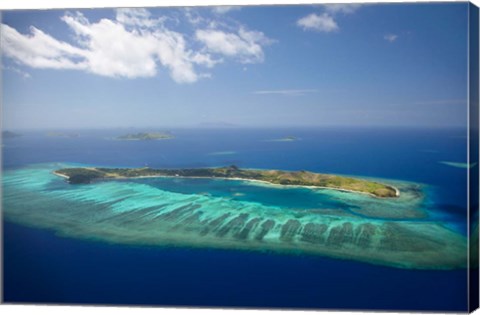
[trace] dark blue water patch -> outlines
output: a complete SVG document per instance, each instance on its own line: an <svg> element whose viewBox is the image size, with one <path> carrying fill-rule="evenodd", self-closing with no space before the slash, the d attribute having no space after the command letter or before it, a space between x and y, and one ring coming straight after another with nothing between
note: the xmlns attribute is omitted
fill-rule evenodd
<svg viewBox="0 0 480 315"><path fill-rule="evenodd" d="M310 256L290 256L239 251L132 247L58 237L52 232L4 223L4 299L10 302L169 305L324 308L331 309L364 309L465 311L467 294L466 271L412 271ZM439 161L466 162L466 129L393 129L385 128L367 129L323 128L319 129L233 130L172 130L175 139L163 141L116 141L109 138L138 130L77 131L79 138L46 137L44 132L25 132L22 137L3 141L3 168L12 169L38 163L63 162L102 166L171 168L217 166L235 164L242 167L309 171L395 179L424 183L432 187L432 209L448 214L442 219L465 226L466 192L467 170L444 165ZM276 196L286 202L299 203L297 195L248 196L248 190L244 197L237 194L234 198L271 202ZM292 135L301 141L285 142L268 141ZM56 181L47 189L64 189L66 182ZM223 151L234 151L231 155L212 154ZM215 194L226 194L208 187ZM175 189L191 189L178 185Z"/></svg>
<svg viewBox="0 0 480 315"><path fill-rule="evenodd" d="M398 269L355 262L300 255L285 255L227 250L214 250L127 246L57 237L53 232L25 227L4 221L4 263L4 301L8 303L37 303L143 305L178 305L197 306L347 309L394 310L466 311L467 283L466 270L443 271L423 271Z"/></svg>

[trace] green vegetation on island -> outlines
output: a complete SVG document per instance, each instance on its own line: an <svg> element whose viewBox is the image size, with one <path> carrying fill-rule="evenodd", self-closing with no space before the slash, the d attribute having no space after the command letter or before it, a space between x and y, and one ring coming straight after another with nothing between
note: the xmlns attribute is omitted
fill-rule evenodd
<svg viewBox="0 0 480 315"><path fill-rule="evenodd" d="M136 133L123 135L115 138L117 140L159 140L172 139L173 137L174 136L168 133L150 132L139 132L141 133Z"/></svg>
<svg viewBox="0 0 480 315"><path fill-rule="evenodd" d="M371 181L335 175L314 173L306 171L257 170L255 169L241 169L233 165L228 167L210 168L178 169L127 168L66 168L55 171L55 174L65 177L71 184L88 183L96 180L125 178L148 177L176 177L230 179L262 181L271 184L303 186L341 190L372 195L372 196L385 198L392 197L398 197L399 194L397 189L391 186Z"/></svg>

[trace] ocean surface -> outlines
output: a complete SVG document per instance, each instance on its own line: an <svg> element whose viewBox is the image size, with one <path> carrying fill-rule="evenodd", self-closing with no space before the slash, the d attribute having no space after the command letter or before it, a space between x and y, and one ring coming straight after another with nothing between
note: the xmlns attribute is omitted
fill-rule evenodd
<svg viewBox="0 0 480 315"><path fill-rule="evenodd" d="M245 168L300 170L417 183L423 187L426 197L421 206L427 214L426 220L437 221L456 233L467 235L467 168L461 166L467 161L467 138L465 129L351 129L323 128L317 129L186 129L171 130L175 139L156 141L116 141L112 137L139 131L133 129L67 131L80 135L76 137L47 136L45 131L22 132L22 137L3 140L3 179L4 301L12 303L38 303L211 306L339 309L465 311L467 307L467 273L466 269L448 270L417 270L397 268L349 260L336 259L300 252L282 252L175 245L154 246L112 236L105 224L105 235L101 235L90 226L107 206L119 213L135 207L147 207L156 192L172 203L191 198L205 198L207 207L239 207L251 205L281 214L289 209L337 208L358 214L352 204L365 201L353 200L348 207L336 193L314 194L308 189L277 189L235 181L178 179L136 179L86 187L72 187L49 172L55 168L69 166L139 167L166 168L205 167L236 165ZM99 211L84 215L75 206L81 202L89 202ZM122 194L133 196L112 207L108 199ZM14 190L18 188L31 190L32 194L22 195ZM294 135L298 141L273 141ZM65 223L73 217L80 223L74 226Z"/></svg>

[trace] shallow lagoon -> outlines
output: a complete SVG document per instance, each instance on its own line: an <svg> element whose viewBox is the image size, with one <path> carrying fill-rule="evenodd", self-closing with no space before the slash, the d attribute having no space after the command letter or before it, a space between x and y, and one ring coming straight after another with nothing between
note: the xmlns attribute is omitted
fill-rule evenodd
<svg viewBox="0 0 480 315"><path fill-rule="evenodd" d="M440 222L442 227L456 235L465 235L465 210L461 184L467 175L460 169L440 164L438 160L462 161L463 138L448 136L463 132L458 130L412 132L393 130L383 132L334 130L299 130L295 132L303 141L279 143L262 141L262 146L257 146L260 139L283 137L286 131L226 131L220 136L212 131L191 132L183 130L177 132L175 142L149 144L141 142L120 144L101 139L95 131L75 139L49 139L33 134L5 145L5 165L11 177L4 177L4 187L9 186L12 202L23 202L23 209L15 207L15 215L5 217L8 221L24 224L28 221L51 229L52 222L60 223L52 230L61 237L66 236L79 243L93 241L91 248L98 242L115 242L120 245L109 245L120 251L124 243L141 247L146 246L144 231L152 228L144 222L158 210L150 208L159 206L158 199L168 200L163 209L178 210L179 203L208 205L204 212L244 211L275 216L283 223L288 222L285 210L304 225L320 211L323 218L361 222L407 221L414 225L420 222ZM368 201L364 196L331 191L316 191L301 189L273 189L243 182L176 179L172 180L160 179L134 180L73 187L51 174L49 170L64 164L50 164L58 161L107 166L197 167L235 164L255 168L299 169L398 180L420 186L426 197L413 202L414 208L428 215L411 218L385 218L383 208L365 207ZM364 277L373 272L395 284L407 302L401 303L393 295L384 299L389 303L376 306L408 309L434 307L434 291L437 297L446 294L451 303L443 308L459 309L463 307L462 283L466 283L466 273L463 268L455 271L401 271L402 269L358 263L352 260L326 259L323 253L310 255L308 251L281 247L276 249L269 246L259 249L251 246L233 254L207 250L205 256L231 256L229 263L235 265L236 270L231 270L231 281L235 272L246 272L240 266L242 257L247 260L266 255L258 250L271 252L268 256L279 264L287 262L292 266L301 261L308 263L314 273L327 266L336 279L352 279L364 292L346 302L341 295L349 290L339 284L309 287L311 276L300 274L297 279L286 277L300 288L309 288L315 292L306 293L303 289L276 305L301 306L300 300L305 307L367 307L359 300L370 295L367 290L388 296L388 281L371 285ZM245 286L243 290L229 289L245 296L219 301L217 305L256 305ZM161 304L182 300L184 304L195 303L196 299L174 290L168 294L169 299L149 299L150 303ZM165 246L205 246L205 242L193 245L191 234L187 234L187 242L181 243L177 235L156 249L161 252L167 250ZM225 282L230 277L223 272L221 281L212 266L211 271L202 270L212 281L220 283L212 293L228 290ZM6 240L8 244L25 236L36 233L17 228L7 229ZM141 276L139 272L126 276L128 266L132 267L132 262L115 262L117 269L110 271L111 277L118 272L128 278ZM221 246L207 242L208 248L242 248L232 237L223 237ZM14 284L10 281L10 300L20 300L22 288L21 282ZM22 253L10 254L17 267L29 256L31 248ZM141 296L150 296L146 287L141 293L132 293L125 303L144 301ZM426 279L434 275L436 283L445 283L444 291L430 285ZM279 288L264 294L266 299L274 300L274 296L284 296ZM83 257L71 272L87 272L80 262L90 260ZM78 295L91 298L86 285L78 288ZM133 226L142 233L124 234L124 228ZM330 302L314 299L315 294L328 294ZM210 152L236 151L235 155L209 155ZM201 260L202 249L192 250L196 260ZM38 173L35 179L28 180L32 167ZM66 222L72 219L82 223L83 228ZM109 227L106 231L97 227L101 221ZM12 264L7 264L11 274L18 274ZM275 268L260 264L257 272L268 272L261 268ZM192 284L201 276L189 274ZM114 294L125 291L119 288L112 291L110 301ZM20 193L16 189L29 190L31 194ZM122 232L123 240L111 231ZM190 267L195 269L196 261L190 261ZM166 236L157 231L153 237ZM85 214L85 205L89 205L89 213ZM426 147L435 153L421 151ZM139 220L142 210L145 221ZM227 236L235 234L233 230L227 232ZM362 269L364 274L358 274L357 268ZM370 140L376 136L375 146ZM131 198L122 200L122 194ZM52 211L55 207L63 211Z"/></svg>
<svg viewBox="0 0 480 315"><path fill-rule="evenodd" d="M167 245L299 252L368 262L406 268L437 269L465 268L466 239L459 233L455 233L436 221L429 219L427 212L422 206L426 197L419 184L396 181L395 185L400 191L400 198L375 198L368 195L325 189L312 189L285 187L241 181L210 179L145 178L102 181L90 184L75 185L65 184L63 178L55 176L52 172L70 165L48 164L32 166L5 172L3 180L4 186L4 206L6 219L32 226L51 228L63 235L84 238L93 238L111 242L146 245ZM290 202L282 202L287 197Z"/></svg>

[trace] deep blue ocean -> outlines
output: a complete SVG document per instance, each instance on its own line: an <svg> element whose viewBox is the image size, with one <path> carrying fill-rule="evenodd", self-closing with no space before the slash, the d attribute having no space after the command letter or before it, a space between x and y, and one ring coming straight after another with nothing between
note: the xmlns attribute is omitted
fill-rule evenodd
<svg viewBox="0 0 480 315"><path fill-rule="evenodd" d="M123 245L58 236L54 231L29 227L3 220L4 257L4 301L11 303L36 303L215 306L223 307L347 309L465 311L467 307L467 270L437 271L409 270L302 254L292 255L265 252ZM445 222L461 234L466 232L467 168L453 166L441 162L467 163L467 138L465 129L322 128L318 129L173 129L174 139L158 141L115 141L110 138L135 131L130 129L116 130L68 131L78 133L80 137L48 137L44 131L21 132L23 136L3 141L3 170L19 169L34 164L61 162L102 166L175 168L224 166L234 164L240 167L308 171L411 181L427 185ZM294 135L299 141L270 141Z"/></svg>

